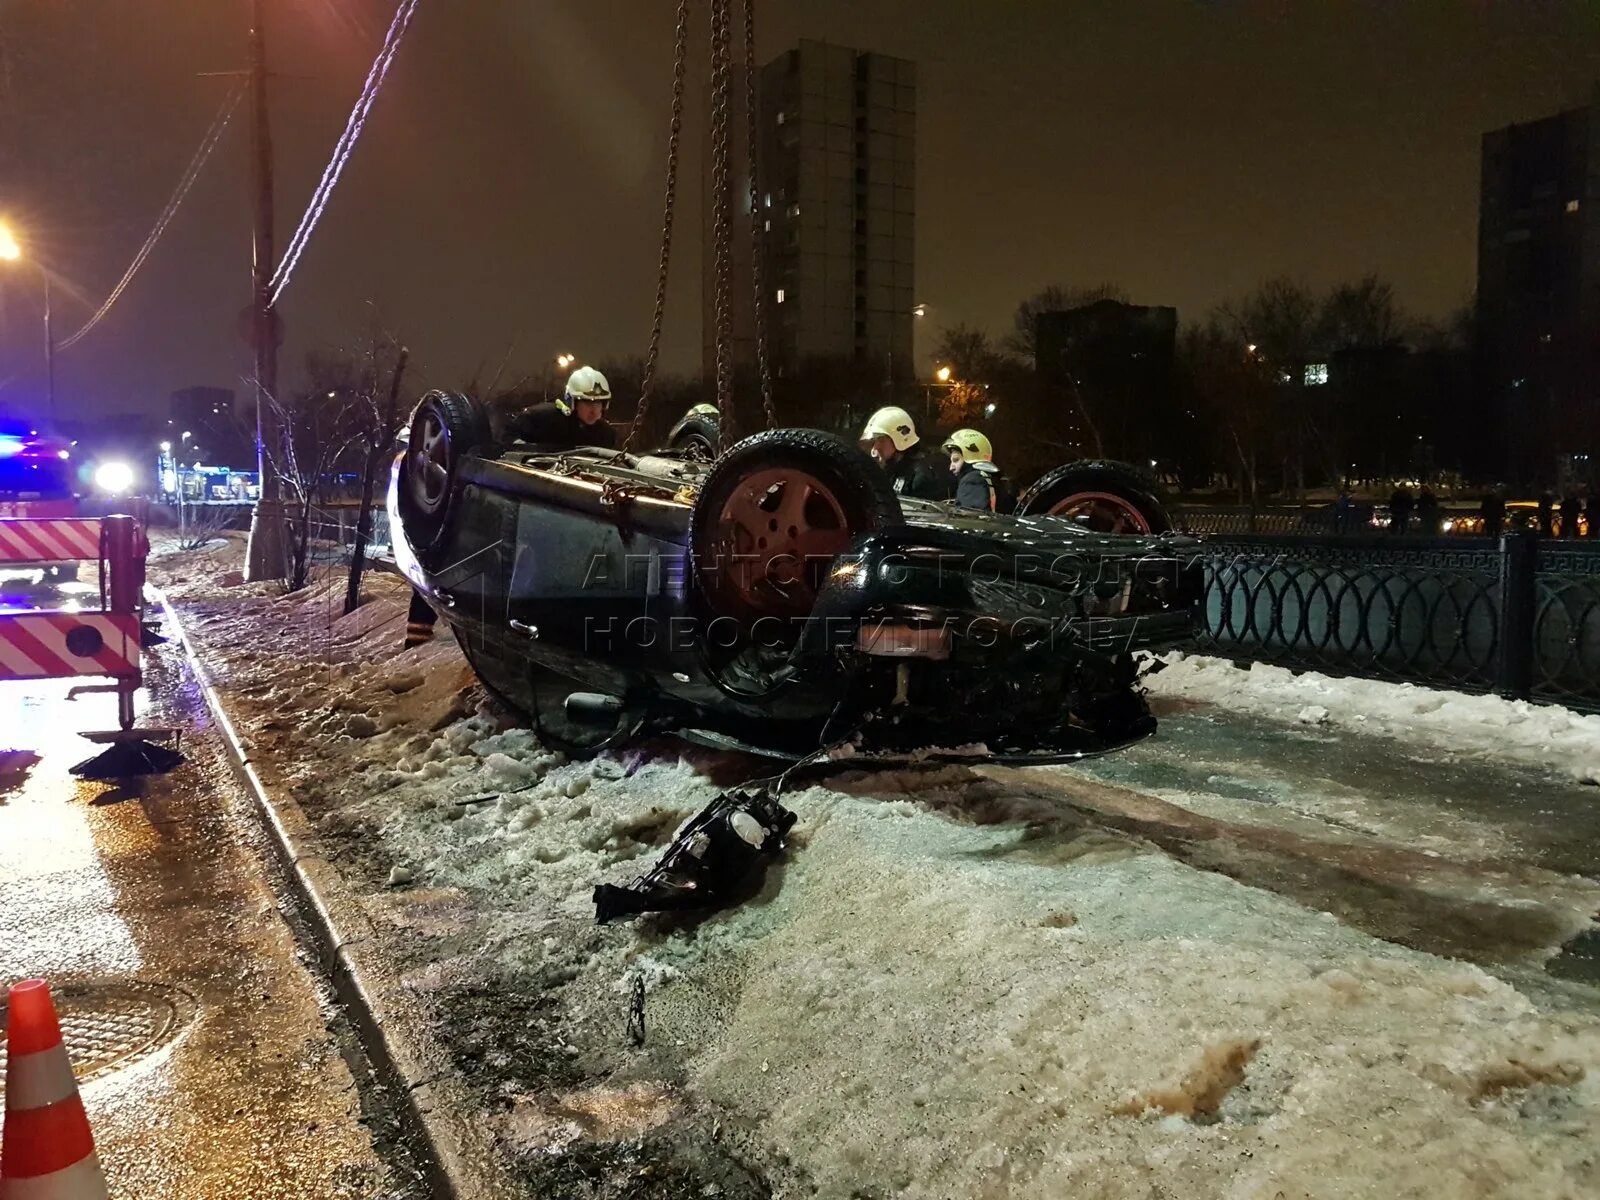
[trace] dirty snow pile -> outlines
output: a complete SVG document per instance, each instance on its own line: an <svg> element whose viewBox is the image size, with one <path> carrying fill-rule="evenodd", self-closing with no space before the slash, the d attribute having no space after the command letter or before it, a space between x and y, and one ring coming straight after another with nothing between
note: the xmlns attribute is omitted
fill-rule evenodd
<svg viewBox="0 0 1600 1200"><path fill-rule="evenodd" d="M1374 1196L1577 1200L1600 1192L1600 1019L1527 995L1476 967L1382 941L1274 892L1181 864L1146 839L1082 816L1097 784L1079 779L1072 808L1039 798L1057 775L983 774L956 767L848 774L781 798L800 817L787 854L752 902L698 922L643 920L594 929L590 891L597 882L628 883L718 790L734 761L662 747L571 763L494 714L446 637L421 650L397 651L404 591L380 579L371 604L343 619L327 615L323 598L252 597L200 606L200 636L230 647L225 685L263 745L274 747L331 845L369 844L389 875L365 900L374 921L451 931L449 949L407 967L402 986L424 997L477 970L538 978L564 1025L551 1054L589 1065L585 1085L555 1098L519 1095L538 1081L506 1080L511 1111L484 1114L512 1137L553 1127L549 1114L616 1110L616 1096L660 1098L634 1110L627 1137L685 1110L706 1120L784 1196L978 1200L1028 1197L1351 1200ZM1156 679L1161 692L1293 712L1316 705L1389 733L1406 721L1468 743L1466 708L1434 723L1420 693L1389 708L1344 686L1184 659ZM632 979L646 982L648 1041L636 1050L620 1031ZM1579 736L1542 717L1547 739Z"/></svg>
<svg viewBox="0 0 1600 1200"><path fill-rule="evenodd" d="M1167 667L1148 679L1155 696L1201 701L1252 714L1392 737L1453 755L1492 758L1554 769L1582 782L1600 783L1600 715L1582 715L1566 708L1396 683L1294 672L1262 663L1243 669L1223 659L1177 652L1166 657Z"/></svg>
<svg viewBox="0 0 1600 1200"><path fill-rule="evenodd" d="M1579 1197L1600 1186L1600 1021L1569 1014L1542 1015L1525 995L1476 968L1383 943L1273 894L1182 866L1145 844L1098 829L1033 825L1037 801L1008 812L1005 795L959 767L940 772L866 774L784 797L801 816L792 851L754 902L677 933L646 923L603 930L596 946L501 934L505 956L543 960L572 977L566 991L613 1024L630 974L646 978L652 1041L680 1049L689 1092L732 1117L769 1161L768 1176L831 1198L890 1194L912 1200L1000 1196L1358 1197ZM521 732L488 735L477 716L449 727L411 769L427 782L397 786L386 811L373 809L386 841L407 846L420 884L464 890L507 912L505 929L548 935L588 920L595 881L623 882L716 789L687 761L559 763ZM462 814L446 797L490 776L529 788Z"/></svg>

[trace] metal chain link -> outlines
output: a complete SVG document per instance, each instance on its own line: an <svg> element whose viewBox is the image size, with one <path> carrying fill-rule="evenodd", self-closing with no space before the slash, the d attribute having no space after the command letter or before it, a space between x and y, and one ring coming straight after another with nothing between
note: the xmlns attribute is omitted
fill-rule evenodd
<svg viewBox="0 0 1600 1200"><path fill-rule="evenodd" d="M652 328L636 414L622 449L624 453L629 452L635 438L645 421L653 391L663 329L671 253L685 86L689 28L689 0L678 0L668 157L658 277Z"/></svg>
<svg viewBox="0 0 1600 1200"><path fill-rule="evenodd" d="M731 250L732 235L729 131L731 0L710 0L712 84L713 98L711 120L713 192L713 221L715 256L715 351L716 401L720 416L720 449L726 449L735 439L732 405Z"/></svg>
<svg viewBox="0 0 1600 1200"><path fill-rule="evenodd" d="M764 244L757 172L758 158L758 135L761 124L758 117L755 51L755 0L744 0L744 55L747 140L747 166L749 182L750 240L757 362L761 396L768 429L777 425L768 353L765 293Z"/></svg>

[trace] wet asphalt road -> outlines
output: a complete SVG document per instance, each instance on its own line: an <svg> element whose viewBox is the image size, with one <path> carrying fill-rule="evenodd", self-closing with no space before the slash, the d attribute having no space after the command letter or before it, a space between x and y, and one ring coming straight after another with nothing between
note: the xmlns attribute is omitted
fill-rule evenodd
<svg viewBox="0 0 1600 1200"><path fill-rule="evenodd" d="M186 765L132 787L77 781L67 768L96 750L73 731L114 726L114 696L65 700L68 682L0 683L0 748L33 752L9 757L10 774L0 775L0 980L42 975L62 992L64 1025L84 1030L75 1055L82 1091L112 1195L143 1200L412 1196L422 1194L383 1131L387 1123L370 1087L357 1087L352 1071L365 1072L339 1013L298 949L289 921L296 919L270 864L265 833L224 760L198 689L170 645L149 656L140 720L182 727Z"/></svg>

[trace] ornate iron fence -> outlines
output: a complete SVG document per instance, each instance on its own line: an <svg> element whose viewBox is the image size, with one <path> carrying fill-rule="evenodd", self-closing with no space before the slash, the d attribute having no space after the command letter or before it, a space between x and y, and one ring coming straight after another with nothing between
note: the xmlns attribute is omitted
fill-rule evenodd
<svg viewBox="0 0 1600 1200"><path fill-rule="evenodd" d="M1501 540L1462 537L1220 536L1207 539L1205 551L1206 592L1198 623L1197 641L1206 652L1333 674L1351 674L1556 701L1582 708L1600 708L1600 548L1538 541L1529 534L1516 534Z"/></svg>

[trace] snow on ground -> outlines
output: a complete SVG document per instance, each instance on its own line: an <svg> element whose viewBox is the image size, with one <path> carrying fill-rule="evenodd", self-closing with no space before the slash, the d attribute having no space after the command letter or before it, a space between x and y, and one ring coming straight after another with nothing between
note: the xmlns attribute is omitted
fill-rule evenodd
<svg viewBox="0 0 1600 1200"><path fill-rule="evenodd" d="M1554 769L1582 782L1600 783L1600 715L1581 715L1563 707L1365 679L1333 677L1258 664L1242 669L1223 659L1178 653L1167 656L1167 668L1149 679L1150 690L1156 696L1196 700L1275 719L1389 736L1452 755L1484 757Z"/></svg>
<svg viewBox="0 0 1600 1200"><path fill-rule="evenodd" d="M164 564L196 635L223 660L224 691L367 894L372 917L439 948L412 961L405 985L426 1000L488 975L535 981L562 1021L547 1058L570 1058L570 1070L488 1055L496 1101L486 1112L518 1154L548 1160L575 1139L636 1138L665 1121L699 1121L783 1196L940 1198L1464 1197L1571 1200L1600 1193L1600 1022L1582 1000L1538 1002L1478 967L1378 939L1298 898L1258 862L1319 853L1316 843L1184 811L1068 772L975 772L959 767L847 774L782 797L800 816L788 855L749 904L698 922L647 920L594 930L589 892L595 882L625 882L738 771L739 761L657 745L626 755L570 764L490 709L448 638L401 653L405 591L394 578L374 578L365 607L339 618L339 580L291 597L215 583L217 556ZM1391 891L1403 907L1417 855L1360 838L1320 847L1337 869ZM1282 712L1294 684L1184 661L1157 678L1168 694L1261 686L1260 707ZM1366 683L1357 709L1309 692L1303 703L1367 715L1366 728L1427 727L1426 695L1378 698ZM1483 880L1479 901L1500 911L1538 910L1551 883L1514 873ZM1257 886L1180 861L1189 844L1250 848ZM622 1014L635 976L647 985L647 1045L636 1050L622 1038ZM1431 889L1467 900L1476 865L1444 864ZM1559 921L1600 896L1581 880L1567 882ZM583 1114L622 1111L613 1129Z"/></svg>

